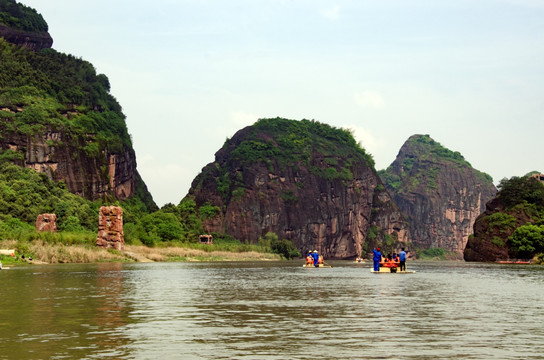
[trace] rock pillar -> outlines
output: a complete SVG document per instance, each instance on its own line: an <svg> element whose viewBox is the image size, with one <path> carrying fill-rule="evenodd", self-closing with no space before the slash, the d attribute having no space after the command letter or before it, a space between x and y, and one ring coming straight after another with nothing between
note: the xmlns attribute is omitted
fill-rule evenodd
<svg viewBox="0 0 544 360"><path fill-rule="evenodd" d="M123 218L122 217L122 208L115 206L104 206L100 208L99 214L98 235L96 245L108 249L115 249L120 251L124 250Z"/></svg>
<svg viewBox="0 0 544 360"><path fill-rule="evenodd" d="M56 222L57 218L56 219L56 214L49 214L45 213L47 214L42 214L38 215L36 223L36 231L39 232L47 231L52 232L57 232Z"/></svg>

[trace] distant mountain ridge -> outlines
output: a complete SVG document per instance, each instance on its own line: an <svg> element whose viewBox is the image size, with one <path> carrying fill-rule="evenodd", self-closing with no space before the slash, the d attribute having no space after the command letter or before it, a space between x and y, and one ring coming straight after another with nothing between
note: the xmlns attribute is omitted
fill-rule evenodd
<svg viewBox="0 0 544 360"><path fill-rule="evenodd" d="M460 153L445 148L427 135L413 135L402 146L394 162L385 170L380 171L379 174L395 202L406 216L410 224L413 244L420 249L439 248L462 254L469 237L472 233L475 220L485 209L485 205L497 192L490 176L473 168Z"/></svg>

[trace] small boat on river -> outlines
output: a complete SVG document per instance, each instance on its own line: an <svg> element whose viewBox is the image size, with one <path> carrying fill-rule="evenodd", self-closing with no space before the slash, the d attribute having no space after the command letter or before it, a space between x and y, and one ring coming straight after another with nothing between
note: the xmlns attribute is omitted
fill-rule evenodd
<svg viewBox="0 0 544 360"><path fill-rule="evenodd" d="M529 260L497 260L496 262L500 264L531 264L531 261Z"/></svg>
<svg viewBox="0 0 544 360"><path fill-rule="evenodd" d="M302 267L313 268L331 268L332 266L327 264L321 263L323 264L318 264L318 266L314 266L313 264L306 264L302 265Z"/></svg>
<svg viewBox="0 0 544 360"><path fill-rule="evenodd" d="M380 267L378 272L373 270L375 269L371 268L371 273L382 273L403 274L408 274L415 273L415 271L411 270L400 271L398 268L396 268ZM390 270L394 269L393 270L393 271Z"/></svg>

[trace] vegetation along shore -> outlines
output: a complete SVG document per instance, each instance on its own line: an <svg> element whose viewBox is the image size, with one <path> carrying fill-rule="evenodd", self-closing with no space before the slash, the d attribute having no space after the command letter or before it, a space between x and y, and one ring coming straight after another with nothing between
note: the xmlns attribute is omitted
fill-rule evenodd
<svg viewBox="0 0 544 360"><path fill-rule="evenodd" d="M13 240L2 240L0 244L0 249L15 249L15 256L0 255L0 261L4 266L29 264L84 263L109 262L163 262L186 261L260 261L279 260L283 257L262 246L240 244L238 245L220 244L211 246L185 245L169 245L151 248L144 245L126 245L124 251L100 248L88 243L79 243L65 244L40 240L25 242Z"/></svg>

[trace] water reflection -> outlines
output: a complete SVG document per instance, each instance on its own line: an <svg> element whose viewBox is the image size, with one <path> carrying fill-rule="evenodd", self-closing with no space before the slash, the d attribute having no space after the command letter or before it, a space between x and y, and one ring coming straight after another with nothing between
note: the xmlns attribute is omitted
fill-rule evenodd
<svg viewBox="0 0 544 360"><path fill-rule="evenodd" d="M52 359L92 357L93 352L99 354L98 358L117 357L124 355L117 350L125 344L127 339L121 334L115 333L116 328L126 324L127 315L130 311L120 301L120 297L123 292L121 264L98 264L94 265L37 266L23 268L14 268L9 271L9 277L4 276L3 287L0 334L0 357L8 359Z"/></svg>
<svg viewBox="0 0 544 360"><path fill-rule="evenodd" d="M411 275L371 274L368 267L346 262L334 262L331 269L306 269L293 262L262 262L258 263L204 263L112 264L32 267L16 269L0 273L0 278L9 296L3 296L0 312L0 358L11 359L111 358L128 359L180 358L187 359L373 359L429 359L468 358L472 359L541 358L544 351L544 332L541 327L544 320L544 270L540 267L517 267L508 265L451 263L410 263L416 273Z"/></svg>

